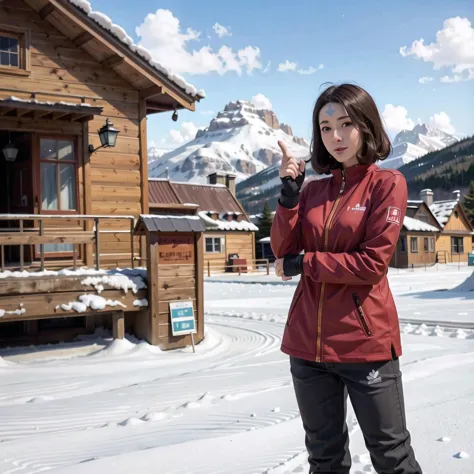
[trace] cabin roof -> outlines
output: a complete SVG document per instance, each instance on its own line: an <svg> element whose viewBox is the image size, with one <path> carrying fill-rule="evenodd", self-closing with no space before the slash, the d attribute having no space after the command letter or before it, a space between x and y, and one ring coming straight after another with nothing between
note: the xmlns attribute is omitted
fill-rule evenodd
<svg viewBox="0 0 474 474"><path fill-rule="evenodd" d="M403 226L407 231L426 232L439 232L440 229L418 219L412 218L406 215L403 222Z"/></svg>
<svg viewBox="0 0 474 474"><path fill-rule="evenodd" d="M143 226L150 232L203 232L206 230L201 220L198 216L188 215L181 216L175 215L142 215L141 214L136 226L136 232L140 235Z"/></svg>
<svg viewBox="0 0 474 474"><path fill-rule="evenodd" d="M94 58L100 65L113 71L139 92L140 98L146 100L146 110L147 114L184 109L195 110L195 102L206 96L205 92L198 89L163 64L153 59L151 53L142 46L134 43L132 39L122 27L113 23L111 19L101 12L93 11L90 3L86 0L22 0L29 6L44 20L48 22L77 46Z"/></svg>

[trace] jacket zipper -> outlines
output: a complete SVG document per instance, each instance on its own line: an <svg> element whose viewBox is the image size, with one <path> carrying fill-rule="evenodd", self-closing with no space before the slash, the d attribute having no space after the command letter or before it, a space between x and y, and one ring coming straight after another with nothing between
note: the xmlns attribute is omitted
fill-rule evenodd
<svg viewBox="0 0 474 474"><path fill-rule="evenodd" d="M352 297L356 306L359 317L359 321L366 336L372 336L372 333L367 322L366 318L358 297L356 293L353 293Z"/></svg>
<svg viewBox="0 0 474 474"><path fill-rule="evenodd" d="M325 286L325 282L323 282L321 288L320 298L318 307L317 324L317 330L316 357L316 362L321 362L322 358L321 341L322 313L324 300ZM332 222L333 217L336 211L345 188L346 181L345 176L345 172L342 168L342 181L339 193L337 198L332 208L324 229L324 252L327 252L328 248L328 235Z"/></svg>

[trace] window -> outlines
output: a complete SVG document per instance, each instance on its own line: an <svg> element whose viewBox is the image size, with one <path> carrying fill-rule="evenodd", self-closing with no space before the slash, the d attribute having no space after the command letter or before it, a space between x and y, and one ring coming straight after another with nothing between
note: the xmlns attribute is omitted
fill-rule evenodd
<svg viewBox="0 0 474 474"><path fill-rule="evenodd" d="M429 250L430 252L434 252L435 250L435 241L434 237L430 237L429 240Z"/></svg>
<svg viewBox="0 0 474 474"><path fill-rule="evenodd" d="M0 33L0 65L2 66L19 67L20 63L20 42L18 37L5 36Z"/></svg>
<svg viewBox="0 0 474 474"><path fill-rule="evenodd" d="M429 252L429 239L430 238L426 237L424 239L424 252Z"/></svg>
<svg viewBox="0 0 474 474"><path fill-rule="evenodd" d="M459 254L464 253L463 238L461 237L451 237L451 250L453 254Z"/></svg>
<svg viewBox="0 0 474 474"><path fill-rule="evenodd" d="M400 238L400 251L402 252L406 252L406 238L407 237L403 236L401 237Z"/></svg>
<svg viewBox="0 0 474 474"><path fill-rule="evenodd" d="M206 237L205 240L205 247L206 253L223 253L224 251L225 242L223 237Z"/></svg>
<svg viewBox="0 0 474 474"><path fill-rule="evenodd" d="M30 73L29 60L30 54L29 50L30 46L30 33L28 29L7 25L0 25L0 73L7 73L21 75L27 75Z"/></svg>
<svg viewBox="0 0 474 474"><path fill-rule="evenodd" d="M411 252L414 253L418 253L418 238L416 237L411 237L410 241L411 245Z"/></svg>
<svg viewBox="0 0 474 474"><path fill-rule="evenodd" d="M41 211L75 211L77 207L76 204L76 160L74 142L71 140L63 139L59 140L46 138L40 140L40 169Z"/></svg>

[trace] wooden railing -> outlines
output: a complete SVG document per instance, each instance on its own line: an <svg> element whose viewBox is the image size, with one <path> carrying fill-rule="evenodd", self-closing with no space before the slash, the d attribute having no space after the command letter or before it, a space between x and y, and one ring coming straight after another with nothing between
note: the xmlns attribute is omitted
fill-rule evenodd
<svg viewBox="0 0 474 474"><path fill-rule="evenodd" d="M0 221L15 221L19 223L17 227L0 228L0 250L1 272L5 271L6 266L5 257L5 246L20 246L20 268L23 272L25 265L24 246L40 246L40 265L42 272L45 267L45 253L44 248L45 244L72 244L72 254L73 268L77 269L77 245L93 245L95 252L95 268L99 270L101 257L100 248L100 235L108 233L119 234L128 234L130 243L130 260L132 268L136 259L134 255L134 241L133 237L135 222L134 216L104 216L82 215L39 215L17 214L0 214ZM106 220L129 221L129 230L101 230L100 223ZM62 223L73 222L80 224L75 228L48 228L44 222L58 221ZM123 254L106 253L108 257L123 255ZM32 222L34 227L25 227L25 222ZM91 226L92 221L94 225L91 230L82 230Z"/></svg>
<svg viewBox="0 0 474 474"><path fill-rule="evenodd" d="M229 269L237 269L240 276L243 271L245 267L249 271L260 271L260 267L262 267L268 276L270 273L270 263L268 259L258 259L254 260L248 260L246 264L235 264L231 265L226 262L214 262L208 261L205 270L210 277L213 271L220 273L224 273Z"/></svg>

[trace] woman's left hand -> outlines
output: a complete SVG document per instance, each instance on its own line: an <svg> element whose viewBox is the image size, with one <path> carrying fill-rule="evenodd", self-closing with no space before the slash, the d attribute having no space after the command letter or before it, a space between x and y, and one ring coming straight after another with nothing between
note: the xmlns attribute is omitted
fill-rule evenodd
<svg viewBox="0 0 474 474"><path fill-rule="evenodd" d="M275 274L280 277L281 277L283 281L288 281L292 279L292 277L286 276L284 275L283 266L284 259L282 258L275 260Z"/></svg>

